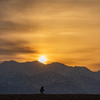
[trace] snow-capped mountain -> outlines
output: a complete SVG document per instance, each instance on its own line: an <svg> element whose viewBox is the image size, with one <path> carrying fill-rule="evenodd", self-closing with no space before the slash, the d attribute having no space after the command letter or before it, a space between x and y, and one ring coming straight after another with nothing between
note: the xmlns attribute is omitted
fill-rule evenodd
<svg viewBox="0 0 100 100"><path fill-rule="evenodd" d="M15 61L6 61L0 64L0 93L4 94L4 93L8 94L8 93L12 94L12 93L16 94L14 93L39 93L39 90L41 86L44 86L45 88L45 93L51 93L63 94L70 93L76 94L80 93L95 94L100 93L99 88L100 90L100 72L93 72L88 69L85 67L70 67L63 64L59 63L56 62L51 64L45 65L36 61L31 62L19 63Z"/></svg>

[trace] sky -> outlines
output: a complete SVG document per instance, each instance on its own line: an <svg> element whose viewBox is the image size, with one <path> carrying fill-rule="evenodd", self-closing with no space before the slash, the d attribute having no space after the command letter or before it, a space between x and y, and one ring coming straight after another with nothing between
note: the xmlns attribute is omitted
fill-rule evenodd
<svg viewBox="0 0 100 100"><path fill-rule="evenodd" d="M6 60L15 60L19 62L33 61L38 59L41 55L45 55L48 60L47 63L58 62L63 63L70 66L85 66L91 70L94 71L100 70L100 17L100 0L0 0L0 62L2 62Z"/></svg>

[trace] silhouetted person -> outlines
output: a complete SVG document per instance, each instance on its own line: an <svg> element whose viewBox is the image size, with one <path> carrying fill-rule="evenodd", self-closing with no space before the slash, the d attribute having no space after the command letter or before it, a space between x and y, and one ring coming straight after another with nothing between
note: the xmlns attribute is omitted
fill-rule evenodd
<svg viewBox="0 0 100 100"><path fill-rule="evenodd" d="M44 90L45 92L44 87L43 85L40 89L40 93L43 94L44 94Z"/></svg>

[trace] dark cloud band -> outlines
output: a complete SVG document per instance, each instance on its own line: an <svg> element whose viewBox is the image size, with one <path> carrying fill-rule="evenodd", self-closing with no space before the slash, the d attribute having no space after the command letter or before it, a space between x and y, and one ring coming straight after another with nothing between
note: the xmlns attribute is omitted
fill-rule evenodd
<svg viewBox="0 0 100 100"><path fill-rule="evenodd" d="M33 48L32 48L29 46L28 46L26 41L15 41L17 42L11 41L4 41L2 40L0 44L0 55L11 55L24 54L33 54L38 52Z"/></svg>

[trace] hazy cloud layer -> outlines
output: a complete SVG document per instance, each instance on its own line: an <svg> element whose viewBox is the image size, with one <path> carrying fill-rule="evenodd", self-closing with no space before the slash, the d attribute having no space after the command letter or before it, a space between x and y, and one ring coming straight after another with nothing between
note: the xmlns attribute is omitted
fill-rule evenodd
<svg viewBox="0 0 100 100"><path fill-rule="evenodd" d="M98 19L94 19L97 17L99 18L100 16L99 12L100 8L100 1L98 0L61 0L23 0L25 1L19 0L1 0L0 7L0 15L1 19L0 24L0 30L4 31L3 34L6 30L9 34L9 31L13 31L13 32L18 34L19 31L21 33L25 32L25 31L30 33L29 29L30 30L33 30L37 28L35 27L39 27L41 30L41 27L45 29L45 27L48 28L58 28L58 25L62 30L66 29L61 27L67 27L72 28L77 27L77 29L80 25L84 28L88 27L89 29L89 25L96 24L92 27L99 25L100 27L100 22L94 22ZM66 23L62 22L65 21ZM16 32L17 30L18 32ZM91 21L93 22L90 22Z"/></svg>
<svg viewBox="0 0 100 100"><path fill-rule="evenodd" d="M0 55L8 55L13 56L11 55L25 54L33 54L38 52L34 49L28 46L25 46L29 43L25 41L15 41L17 42L13 41L3 41L1 38L0 49Z"/></svg>
<svg viewBox="0 0 100 100"><path fill-rule="evenodd" d="M30 24L21 22L21 23L14 22L6 21L1 21L0 25L1 27L0 26L1 34L3 33L3 34L7 33L5 34L9 33L8 34L13 32L14 33L20 34L27 33L33 31L37 30L36 29L36 25L31 23L31 26Z"/></svg>

